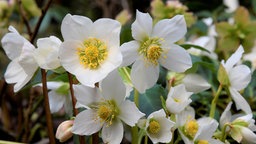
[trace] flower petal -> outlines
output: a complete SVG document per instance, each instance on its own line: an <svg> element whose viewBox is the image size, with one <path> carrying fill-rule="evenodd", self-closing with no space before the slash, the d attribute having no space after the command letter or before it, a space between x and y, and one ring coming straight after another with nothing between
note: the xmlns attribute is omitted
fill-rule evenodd
<svg viewBox="0 0 256 144"><path fill-rule="evenodd" d="M132 25L131 27L132 31L132 35L135 40L142 41L146 38L148 38L151 34L153 26L153 21L151 16L147 13L143 13L137 10L136 13L136 19Z"/></svg>
<svg viewBox="0 0 256 144"><path fill-rule="evenodd" d="M82 16L67 14L64 18L61 25L61 32L64 39L64 41L69 40L79 40L83 41L88 38L91 34L92 27L93 23L92 22L89 18Z"/></svg>
<svg viewBox="0 0 256 144"><path fill-rule="evenodd" d="M128 100L127 100L122 103L121 103L119 108L120 110L120 114L118 115L118 119L119 118L128 125L131 126L135 126L135 125L141 117L143 117L145 114L139 111L139 110L134 103Z"/></svg>
<svg viewBox="0 0 256 144"><path fill-rule="evenodd" d="M192 67L192 62L191 58L189 54L186 50L179 46L175 44L171 44L169 48L165 48L167 49L166 57L167 55L167 57L160 60L161 65L168 69L168 70L172 70L176 72L183 72Z"/></svg>
<svg viewBox="0 0 256 144"><path fill-rule="evenodd" d="M59 111L63 106L66 100L65 96L66 97L67 96L58 94L53 90L48 93L49 97L49 102L51 113L54 113Z"/></svg>
<svg viewBox="0 0 256 144"><path fill-rule="evenodd" d="M207 140L211 138L218 127L218 123L215 119L208 117L203 117L205 118L201 118L197 120L197 122L199 126L199 130L197 130L201 133L196 134L196 139L203 139Z"/></svg>
<svg viewBox="0 0 256 144"><path fill-rule="evenodd" d="M240 58L241 60L242 55L244 52L244 50L242 46L240 45L238 49L237 49L235 53L232 54L230 58L226 61L226 62L225 64L222 60L223 65L228 73L230 72L232 67L238 62L239 62Z"/></svg>
<svg viewBox="0 0 256 144"><path fill-rule="evenodd" d="M249 67L245 65L240 65L233 67L229 73L229 78L231 85L231 87L237 90L237 91L241 90L247 86L251 80L251 72Z"/></svg>
<svg viewBox="0 0 256 144"><path fill-rule="evenodd" d="M150 65L146 65L145 66L144 61L140 60L135 61L135 62L132 67L131 74L131 80L134 86L140 93L144 93L146 89L151 88L157 82L159 75L159 66Z"/></svg>
<svg viewBox="0 0 256 144"><path fill-rule="evenodd" d="M232 117L231 113L230 108L231 110L232 102L229 102L229 103L222 114L220 118L220 127L223 128L225 124L231 122L231 115Z"/></svg>
<svg viewBox="0 0 256 144"><path fill-rule="evenodd" d="M121 66L128 66L130 65L137 59L138 55L138 51L137 51L140 46L140 45L137 41L133 40L135 41L132 41L122 44L120 48L123 56L123 61Z"/></svg>
<svg viewBox="0 0 256 144"><path fill-rule="evenodd" d="M75 134L82 135L90 135L95 133L99 131L102 127L103 123L101 123L100 119L96 119L96 111L89 109L81 112L77 115L74 121L74 124L71 131Z"/></svg>
<svg viewBox="0 0 256 144"><path fill-rule="evenodd" d="M102 131L102 138L104 143L119 144L120 144L123 138L123 136L124 130L123 125L121 121L117 119L117 120L112 123L112 125L108 126L104 125Z"/></svg>
<svg viewBox="0 0 256 144"><path fill-rule="evenodd" d="M121 76L119 74L117 69L113 71L104 79L102 81L100 84L100 85L102 89L102 94L105 99L110 100L114 99L117 103L118 104L119 104L124 101L125 96L126 92L126 88L125 85L122 80Z"/></svg>
<svg viewBox="0 0 256 144"><path fill-rule="evenodd" d="M155 37L162 38L168 43L172 43L176 42L184 37L187 31L187 28L185 20L183 15L176 15L176 16L170 19L167 19L161 20L155 25L153 30L152 37Z"/></svg>
<svg viewBox="0 0 256 144"><path fill-rule="evenodd" d="M240 93L236 90L231 87L229 87L229 90L231 94L231 96L235 102L237 110L242 109L245 113L250 114L248 113L252 113L252 111L249 104L248 103Z"/></svg>
<svg viewBox="0 0 256 144"><path fill-rule="evenodd" d="M185 85L187 91L194 92L194 93L198 93L206 90L210 88L211 86L203 77L197 74L188 74L184 77L183 82L184 86Z"/></svg>
<svg viewBox="0 0 256 144"><path fill-rule="evenodd" d="M252 144L256 142L256 134L249 129L245 127L242 127L241 130L241 132L243 136L243 140L242 141L249 144Z"/></svg>
<svg viewBox="0 0 256 144"><path fill-rule="evenodd" d="M100 101L101 95L100 97L100 92L98 88L92 88L81 85L75 85L73 86L74 90L74 93L78 103L81 104L87 108L89 108L91 105L92 104L96 102Z"/></svg>

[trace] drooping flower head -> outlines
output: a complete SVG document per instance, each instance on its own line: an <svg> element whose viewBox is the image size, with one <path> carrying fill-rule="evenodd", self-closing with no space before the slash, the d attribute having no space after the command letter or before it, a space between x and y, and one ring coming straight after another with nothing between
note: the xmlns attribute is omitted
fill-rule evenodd
<svg viewBox="0 0 256 144"><path fill-rule="evenodd" d="M121 46L121 50L123 55L123 61L122 66L127 66L134 63L132 67L131 74L131 78L132 82L135 87L140 93L144 93L146 89L152 87L156 82L159 76L159 65L161 65L169 70L172 70L176 72L183 72L192 66L190 55L181 47L175 44L174 43L183 38L187 30L185 21L183 16L179 15L176 16L171 19L165 19L160 21L153 26L153 21L151 17L148 13L142 13L137 11L136 15L136 19L132 25L132 35L135 40L125 43Z"/></svg>
<svg viewBox="0 0 256 144"><path fill-rule="evenodd" d="M95 83L100 81L107 76L108 72L109 73L120 65L122 61L122 57L121 53L119 49L120 42L119 37L121 27L120 23L114 20L109 19L105 18L99 19L93 23L89 18L83 16L73 15L67 14L63 20L61 26L61 31L64 41L61 46L59 54L61 63L64 68L69 72L75 75L79 82L87 86L94 87Z"/></svg>
<svg viewBox="0 0 256 144"><path fill-rule="evenodd" d="M5 35L1 40L2 46L6 54L11 61L8 66L6 71L4 75L6 82L11 84L15 84L14 87L14 92L17 92L26 85L33 76L36 71L38 67L38 65L35 60L33 54L35 48L31 43L18 33L16 29L10 25L9 30L10 32Z"/></svg>
<svg viewBox="0 0 256 144"><path fill-rule="evenodd" d="M144 114L140 112L134 103L128 100L125 100L126 91L126 87L122 81L121 77L117 76L114 71L109 74L100 84L101 89L97 88L92 88L81 85L74 86L75 95L79 104L87 109L81 112L76 116L72 130L73 133L81 135L90 135L99 131L100 131L102 127L102 138L104 143L120 143L123 137L124 128L122 122L123 122L130 126L134 126L137 122Z"/></svg>

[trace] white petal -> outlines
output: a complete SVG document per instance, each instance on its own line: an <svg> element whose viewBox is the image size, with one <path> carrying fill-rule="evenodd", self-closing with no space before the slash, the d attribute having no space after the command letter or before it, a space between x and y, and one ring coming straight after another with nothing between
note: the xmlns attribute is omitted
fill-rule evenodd
<svg viewBox="0 0 256 144"><path fill-rule="evenodd" d="M54 113L59 111L63 106L66 100L65 96L66 97L67 96L58 94L56 92L52 90L52 92L51 90L48 94L49 96L49 102L51 113Z"/></svg>
<svg viewBox="0 0 256 144"><path fill-rule="evenodd" d="M131 72L131 80L134 86L140 93L144 93L146 89L151 88L157 82L159 75L159 66L146 65L145 66L144 61L138 60L133 64Z"/></svg>
<svg viewBox="0 0 256 144"><path fill-rule="evenodd" d="M255 144L256 140L256 134L249 129L245 127L242 127L241 130L241 132L243 136L243 141L244 141L249 144Z"/></svg>
<svg viewBox="0 0 256 144"><path fill-rule="evenodd" d="M160 60L161 65L162 65L169 70L172 70L176 72L183 72L192 67L192 62L191 58L189 54L186 50L179 46L175 44L172 45L169 45L171 46L167 48L166 47L167 51L166 55L167 57Z"/></svg>
<svg viewBox="0 0 256 144"><path fill-rule="evenodd" d="M229 102L229 103L222 114L220 118L220 127L223 128L225 124L231 122L231 115L232 117L231 113L230 108L231 110L232 102Z"/></svg>
<svg viewBox="0 0 256 144"><path fill-rule="evenodd" d="M93 30L92 37L95 37L105 42L108 46L109 47L118 47L119 49L120 43L120 34L121 26L119 22L118 21L106 18L102 18L100 19L99 19L93 23Z"/></svg>
<svg viewBox="0 0 256 144"><path fill-rule="evenodd" d="M242 46L240 45L238 49L237 49L235 53L233 53L229 59L228 59L224 65L225 68L227 72L230 72L232 67L238 62L239 62L241 58L243 53L244 53L244 50Z"/></svg>
<svg viewBox="0 0 256 144"><path fill-rule="evenodd" d="M125 96L126 92L126 88L125 85L122 80L121 76L119 74L117 69L108 74L110 75L108 75L100 84L102 89L102 94L104 98L108 100L113 100L113 99L117 102L118 106L122 101L123 103Z"/></svg>
<svg viewBox="0 0 256 144"><path fill-rule="evenodd" d="M117 121L114 121L112 125L108 126L103 126L102 133L102 138L104 143L115 144L120 144L123 138L123 136L124 130L122 122L119 120L115 120Z"/></svg>
<svg viewBox="0 0 256 144"><path fill-rule="evenodd" d="M192 101L191 99L188 99L181 102L177 102L172 98L171 97L167 99L166 102L166 106L169 112L174 113L172 114L177 114L184 110Z"/></svg>
<svg viewBox="0 0 256 144"><path fill-rule="evenodd" d="M100 92L98 88L92 88L81 85L75 85L73 86L74 90L74 94L76 98L78 103L82 104L82 105L87 107L85 108L89 108L91 105L92 104L99 101L101 97L100 94Z"/></svg>
<svg viewBox="0 0 256 144"><path fill-rule="evenodd" d="M236 10L239 6L239 1L237 0L223 0L224 5L228 8L224 9L227 11L225 12L231 13L235 11L236 11Z"/></svg>
<svg viewBox="0 0 256 144"><path fill-rule="evenodd" d="M196 139L204 139L206 140L211 138L218 127L218 123L215 119L208 117L204 117L206 118L201 118L197 120L199 127L200 130L197 130L201 132L196 136Z"/></svg>
<svg viewBox="0 0 256 144"><path fill-rule="evenodd" d="M132 41L122 44L120 48L123 56L123 62L121 66L128 66L130 65L137 59L138 55L138 51L137 51L140 46L139 42L138 42L134 40L135 41Z"/></svg>
<svg viewBox="0 0 256 144"><path fill-rule="evenodd" d="M51 90L55 90L59 88L59 87L63 85L63 82L49 81L51 82L47 82L47 88ZM42 84L41 82L39 86L43 87L42 86Z"/></svg>
<svg viewBox="0 0 256 144"><path fill-rule="evenodd" d="M247 86L251 80L251 72L248 66L244 65L238 65L231 69L231 71L229 73L229 78L231 85L231 87L239 91L240 90L241 90Z"/></svg>
<svg viewBox="0 0 256 144"><path fill-rule="evenodd" d="M121 104L119 108L120 110L120 114L118 115L118 119L119 118L128 125L131 126L135 126L135 125L141 117L145 116L143 115L146 115L139 111L139 110L134 103L128 100L127 100L122 103Z"/></svg>
<svg viewBox="0 0 256 144"><path fill-rule="evenodd" d="M194 119L195 117L195 111L192 107L188 106L188 107L184 109L186 110L184 110L180 113L176 115L176 120L177 126L183 126L186 122L187 120Z"/></svg>
<svg viewBox="0 0 256 144"><path fill-rule="evenodd" d="M211 144L224 144L222 141L215 139L212 138L207 141Z"/></svg>
<svg viewBox="0 0 256 144"><path fill-rule="evenodd" d="M237 110L238 110L242 109L245 113L250 114L248 113L252 113L250 106L248 103L240 93L231 87L229 87L229 90L231 94L231 96L235 102Z"/></svg>
<svg viewBox="0 0 256 144"><path fill-rule="evenodd" d="M176 15L176 16L170 19L167 19L161 20L155 25L153 30L152 37L155 37L162 38L168 43L172 43L176 42L184 37L187 31L187 28L185 20L183 15Z"/></svg>
<svg viewBox="0 0 256 144"><path fill-rule="evenodd" d="M93 25L92 21L88 18L83 16L73 15L67 14L64 18L61 25L61 32L63 37L65 41L68 40L79 40L83 41L88 38L91 34L92 26Z"/></svg>
<svg viewBox="0 0 256 144"><path fill-rule="evenodd" d="M151 17L148 13L142 13L137 10L136 13L136 19L132 25L131 27L132 31L132 35L135 40L143 41L144 39L148 38L151 34L153 25L153 21Z"/></svg>
<svg viewBox="0 0 256 144"><path fill-rule="evenodd" d="M75 134L82 135L90 135L95 133L99 131L102 127L103 123L102 123L99 121L101 120L96 118L97 114L97 112L93 110L89 109L81 112L77 115L74 121L74 124L71 131Z"/></svg>
<svg viewBox="0 0 256 144"><path fill-rule="evenodd" d="M185 85L187 91L194 92L194 93L198 93L206 90L210 88L211 86L203 77L197 74L188 74L184 77L183 82L184 86Z"/></svg>

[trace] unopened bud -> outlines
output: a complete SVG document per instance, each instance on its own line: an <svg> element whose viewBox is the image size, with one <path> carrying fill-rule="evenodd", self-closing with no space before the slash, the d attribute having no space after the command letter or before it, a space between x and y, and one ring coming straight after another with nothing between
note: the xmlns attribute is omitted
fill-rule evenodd
<svg viewBox="0 0 256 144"><path fill-rule="evenodd" d="M74 120L68 120L63 122L58 126L57 130L56 135L55 135L57 139L59 139L60 142L64 142L66 141L73 136L73 133L71 131L72 125L73 127Z"/></svg>

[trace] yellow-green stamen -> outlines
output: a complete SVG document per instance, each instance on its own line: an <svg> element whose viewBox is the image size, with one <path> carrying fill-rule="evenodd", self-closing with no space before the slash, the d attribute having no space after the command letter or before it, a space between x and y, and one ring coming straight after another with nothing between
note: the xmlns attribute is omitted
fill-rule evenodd
<svg viewBox="0 0 256 144"><path fill-rule="evenodd" d="M158 121L154 120L150 120L148 128L148 132L152 134L156 134L160 131L161 127Z"/></svg>
<svg viewBox="0 0 256 144"><path fill-rule="evenodd" d="M199 126L196 120L192 119L194 120L191 120L187 122L186 123L184 127L184 131L187 137L191 139L193 139L196 134L198 130Z"/></svg>
<svg viewBox="0 0 256 144"><path fill-rule="evenodd" d="M119 110L114 101L110 100L105 100L107 101L100 102L97 107L96 110L97 108L97 117L101 119L101 121L102 121L106 122L108 126L111 125L113 120L115 119L119 112Z"/></svg>

